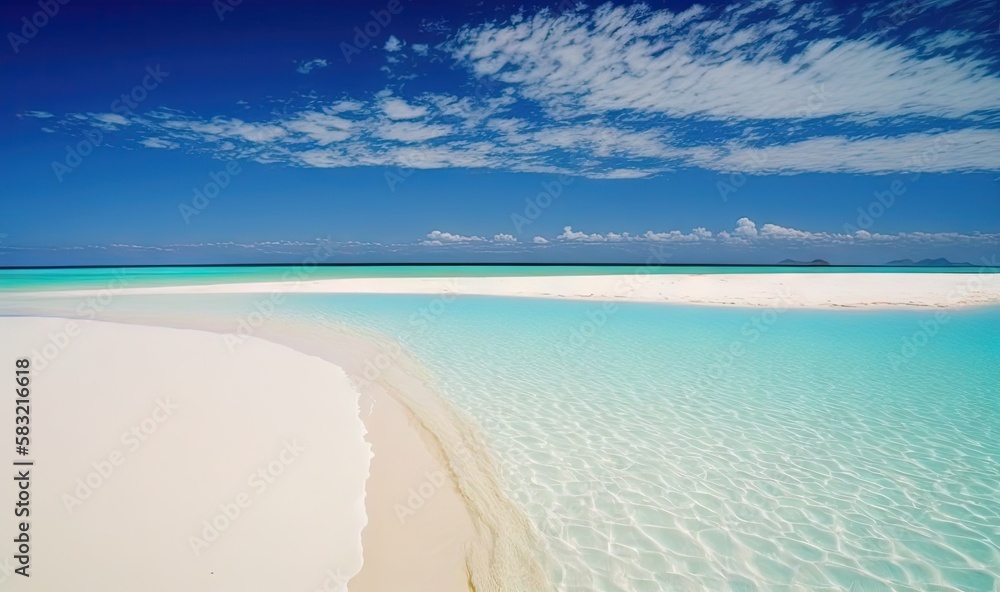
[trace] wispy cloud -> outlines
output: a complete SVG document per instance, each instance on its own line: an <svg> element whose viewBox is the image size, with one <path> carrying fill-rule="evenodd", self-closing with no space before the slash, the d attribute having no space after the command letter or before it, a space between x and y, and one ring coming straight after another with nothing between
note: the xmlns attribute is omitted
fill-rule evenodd
<svg viewBox="0 0 1000 592"><path fill-rule="evenodd" d="M406 85L386 87L377 92L326 99L316 95L287 106L276 116L250 121L223 114L202 115L165 109L140 114L76 113L54 117L26 111L22 117L44 117L51 128L97 125L147 148L175 147L228 159L238 158L291 166L327 168L381 166L416 168L482 168L507 171L560 173L608 180L642 178L688 167L759 174L953 172L1000 171L1000 75L995 57L974 47L982 42L981 22L942 31L918 29L894 35L857 27L822 3L800 3L789 0L754 0L717 9L698 5L681 12L609 5L559 13L549 10L458 28L444 43L431 47L390 36L384 47L397 69L419 69L435 60L452 59L460 66L455 72L476 90L465 96L446 91L404 92ZM319 58L298 65L303 74L327 64ZM921 10L946 10L938 1ZM880 13L867 11L861 18L877 20Z"/></svg>
<svg viewBox="0 0 1000 592"><path fill-rule="evenodd" d="M312 71L319 68L324 68L329 65L327 59L316 58L311 60L305 61L299 64L295 71L301 74L308 74Z"/></svg>
<svg viewBox="0 0 1000 592"><path fill-rule="evenodd" d="M148 148L169 149L176 149L179 145L174 142L157 138L148 138L141 141L140 144Z"/></svg>
<svg viewBox="0 0 1000 592"><path fill-rule="evenodd" d="M680 14L639 5L624 7L607 4L593 11L541 12L519 23L488 24L464 28L451 45L453 55L478 76L507 83L556 112L600 114L617 111L671 115L677 117L760 119L814 118L863 114L890 117L913 115L960 119L979 112L996 111L1000 85L989 62L977 57L923 56L918 45L889 44L866 36L853 39L837 17L814 3L760 0L715 11L696 5ZM938 49L946 50L974 39L953 33L947 46L938 42ZM820 86L830 89L828 100L816 102L811 95Z"/></svg>
<svg viewBox="0 0 1000 592"><path fill-rule="evenodd" d="M881 136L860 138L850 138L842 136L815 138L778 146L756 147L734 143L725 147L724 154L707 155L705 165L711 168L758 173L794 173L815 171L856 173L929 172L964 172L1000 170L1000 130L971 128L959 130L908 134L892 137Z"/></svg>

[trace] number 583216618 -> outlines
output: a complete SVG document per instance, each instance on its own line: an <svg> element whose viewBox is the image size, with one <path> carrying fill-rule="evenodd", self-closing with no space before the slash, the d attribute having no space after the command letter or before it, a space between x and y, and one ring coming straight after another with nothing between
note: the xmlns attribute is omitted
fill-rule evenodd
<svg viewBox="0 0 1000 592"><path fill-rule="evenodd" d="M16 396L15 423L15 438L16 452L21 456L27 455L30 441L30 361L26 359L20 359L15 361L15 392Z"/></svg>

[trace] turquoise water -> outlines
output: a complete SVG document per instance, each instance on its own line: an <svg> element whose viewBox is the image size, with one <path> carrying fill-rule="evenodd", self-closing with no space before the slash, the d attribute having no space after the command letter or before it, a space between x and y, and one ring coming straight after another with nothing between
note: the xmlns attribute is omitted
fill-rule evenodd
<svg viewBox="0 0 1000 592"><path fill-rule="evenodd" d="M397 337L430 368L446 397L476 419L498 456L512 496L525 508L551 548L559 591L699 590L996 590L1000 577L1000 309L942 313L886 312L788 311L624 305L608 308L595 303L465 297L449 303L422 296L299 296L289 305L300 318L345 320L376 327Z"/></svg>
<svg viewBox="0 0 1000 592"><path fill-rule="evenodd" d="M954 267L919 268L913 267L751 266L664 266L647 268L643 266L511 266L495 265L473 266L449 265L405 266L387 265L383 266L270 266L75 268L51 269L0 269L0 291L59 290L117 287L146 287L244 282L371 277L474 277L568 275L631 274L641 269L657 274L785 273L976 273L988 270L1000 273L1000 268Z"/></svg>
<svg viewBox="0 0 1000 592"><path fill-rule="evenodd" d="M393 296L289 294L270 323L286 318L319 327L338 322L374 328L397 338L426 365L443 395L477 422L499 462L509 494L523 507L546 543L557 588L560 592L707 591L996 591L1000 577L1000 307L929 312L771 310L474 297ZM248 317L260 295L118 296L105 311L175 307Z"/></svg>

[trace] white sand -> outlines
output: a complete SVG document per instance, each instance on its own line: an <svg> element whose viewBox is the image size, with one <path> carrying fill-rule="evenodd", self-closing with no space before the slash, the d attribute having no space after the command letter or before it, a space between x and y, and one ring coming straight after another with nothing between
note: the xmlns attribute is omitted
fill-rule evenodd
<svg viewBox="0 0 1000 592"><path fill-rule="evenodd" d="M363 497L371 453L359 415L359 396L342 370L329 362L253 337L232 354L216 333L85 321L0 317L0 372L8 386L7 403L0 407L0 424L8 431L8 464L14 457L14 361L42 336L64 332L70 322L82 328L71 343L43 368L33 366L31 376L31 494L31 578L0 572L0 588L11 590L204 591L282 590L312 592L338 571L345 580L362 569L361 533L367 522ZM3 488L0 553L10 559L17 520L13 515L15 491L10 481ZM205 521L228 524L208 547L194 552L191 538L203 536ZM220 503L234 516L239 501L244 505L235 519L225 519ZM249 480L250 475L262 469L268 477ZM135 425L139 435L126 434Z"/></svg>
<svg viewBox="0 0 1000 592"><path fill-rule="evenodd" d="M541 544L525 514L508 499L477 429L429 387L431 380L409 355L380 336L310 323L270 323L230 352L224 333L234 324L221 310L208 316L186 313L182 297L174 304L157 303L156 311L103 313L102 318L128 324L31 317L0 318L0 359L12 360L73 335L69 344L43 368L32 371L39 406L32 411L37 430L32 452L40 466L34 490L32 581L0 580L0 585L22 590L95 589L109 590L286 590L352 592L467 592L474 581L477 590L546 590ZM246 490L252 503L212 545L195 557L190 542L218 513L218 503L230 503ZM125 460L85 503L68 514L61 493L74 494L75 482L120 448ZM283 441L296 437L306 449L259 497L246 483L246 476L279 455ZM177 408L134 453L118 440L121 432L151 416L156 398L170 394ZM36 299L19 313L74 316L75 299ZM394 361L376 376L366 376L365 366L387 352ZM0 409L0 420L13 425L12 409ZM13 519L0 525L14 533Z"/></svg>
<svg viewBox="0 0 1000 592"><path fill-rule="evenodd" d="M756 307L825 308L863 307L868 308L957 307L1000 303L1000 274L978 273L973 269L971 273L863 273L663 274L504 277L446 278L350 278L317 280L294 283L270 282L138 288L122 289L121 294L249 293L289 292L306 293L359 293L438 294L450 292L473 295L610 300L705 305L726 305ZM61 296L85 296L89 291L66 291Z"/></svg>

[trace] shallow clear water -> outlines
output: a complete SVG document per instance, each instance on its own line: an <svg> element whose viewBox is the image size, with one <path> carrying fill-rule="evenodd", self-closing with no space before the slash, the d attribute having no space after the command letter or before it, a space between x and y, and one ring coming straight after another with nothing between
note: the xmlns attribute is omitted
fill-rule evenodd
<svg viewBox="0 0 1000 592"><path fill-rule="evenodd" d="M928 312L777 310L473 297L396 296L288 294L277 315L320 325L339 320L374 328L396 337L426 365L444 396L475 419L499 461L509 491L545 538L559 591L950 590L994 592L1000 580L1000 308ZM259 294L168 297L118 297L113 306L190 306L191 310L250 311Z"/></svg>
<svg viewBox="0 0 1000 592"><path fill-rule="evenodd" d="M498 456L512 495L522 504L549 544L559 590L994 590L1000 580L1000 309L943 313L934 324L934 313L787 311L636 305L465 297L449 303L424 296L302 296L290 304L304 315L354 319L397 336L432 370L444 395L476 419Z"/></svg>

